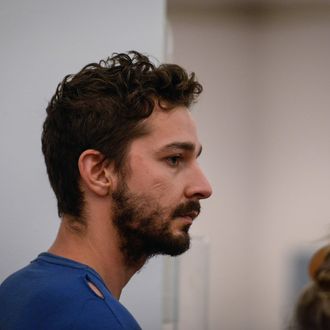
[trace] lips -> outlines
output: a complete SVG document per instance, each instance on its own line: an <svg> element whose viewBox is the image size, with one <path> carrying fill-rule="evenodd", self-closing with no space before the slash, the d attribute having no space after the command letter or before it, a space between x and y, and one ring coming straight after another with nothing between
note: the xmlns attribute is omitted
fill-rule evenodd
<svg viewBox="0 0 330 330"><path fill-rule="evenodd" d="M199 215L199 211L192 211L182 216L187 217L191 218L191 220L193 220Z"/></svg>
<svg viewBox="0 0 330 330"><path fill-rule="evenodd" d="M200 205L199 201L189 201L178 206L174 212L173 214L173 218L179 217L183 217L191 219L192 221L199 215L200 211Z"/></svg>

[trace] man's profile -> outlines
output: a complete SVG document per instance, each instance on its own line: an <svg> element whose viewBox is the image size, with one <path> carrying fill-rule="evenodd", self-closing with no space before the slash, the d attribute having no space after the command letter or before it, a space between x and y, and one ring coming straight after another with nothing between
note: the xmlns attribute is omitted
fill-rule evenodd
<svg viewBox="0 0 330 330"><path fill-rule="evenodd" d="M189 247L190 239L188 230L200 211L200 200L210 197L212 190L197 161L202 149L197 134L196 128L188 109L202 91L202 87L196 80L194 74L189 75L178 65L164 64L157 67L144 55L133 51L126 54L116 54L104 61L87 65L77 74L66 76L59 85L47 108L47 116L43 126L42 147L50 183L55 193L61 223L56 239L47 252L42 253L26 267L9 276L0 287L0 330L37 329L141 329L135 319L119 302L121 291L130 279L145 263L150 257L160 254L175 256L185 252Z"/></svg>

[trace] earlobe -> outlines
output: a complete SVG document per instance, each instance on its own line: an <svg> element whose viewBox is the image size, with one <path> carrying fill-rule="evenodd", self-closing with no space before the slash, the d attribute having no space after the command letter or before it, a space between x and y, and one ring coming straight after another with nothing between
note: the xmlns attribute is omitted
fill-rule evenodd
<svg viewBox="0 0 330 330"><path fill-rule="evenodd" d="M91 191L100 196L104 196L108 195L111 190L112 186L112 177L108 162L104 160L104 155L98 151L92 149L88 149L83 152L80 156L78 162L78 166L82 182L83 182L87 189Z"/></svg>

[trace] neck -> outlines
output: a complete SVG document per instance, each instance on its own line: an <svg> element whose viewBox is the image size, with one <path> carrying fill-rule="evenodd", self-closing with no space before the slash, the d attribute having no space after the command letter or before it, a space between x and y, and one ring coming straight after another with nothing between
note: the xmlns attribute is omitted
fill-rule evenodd
<svg viewBox="0 0 330 330"><path fill-rule="evenodd" d="M61 223L58 234L55 241L48 251L53 254L67 258L87 265L95 270L101 277L112 294L114 296L119 299L123 288L134 274L142 267L146 260L142 258L141 262L134 264L127 264L123 255L120 249L120 241L117 232L109 220L106 227L97 220L99 219L93 219L93 226L87 221L87 226L77 225L73 227L72 222L67 216L64 216Z"/></svg>

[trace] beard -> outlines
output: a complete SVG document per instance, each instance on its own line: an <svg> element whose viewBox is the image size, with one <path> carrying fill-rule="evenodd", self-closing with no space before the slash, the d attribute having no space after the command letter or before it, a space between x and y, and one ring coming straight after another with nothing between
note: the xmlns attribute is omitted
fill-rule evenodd
<svg viewBox="0 0 330 330"><path fill-rule="evenodd" d="M175 218L187 215L193 211L200 212L200 204L198 200L193 200L182 203L171 209L161 207L157 200L147 195L131 193L123 180L117 190L112 193L112 198L114 206L113 223L116 228L119 235L121 252L122 252L126 262L130 266L140 264L142 261L159 254L163 255L178 256L190 248L190 239L189 232L190 224L183 225L179 233L173 233L171 229L171 225Z"/></svg>

